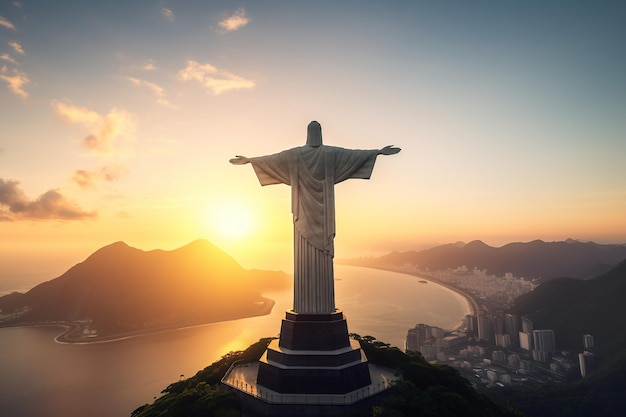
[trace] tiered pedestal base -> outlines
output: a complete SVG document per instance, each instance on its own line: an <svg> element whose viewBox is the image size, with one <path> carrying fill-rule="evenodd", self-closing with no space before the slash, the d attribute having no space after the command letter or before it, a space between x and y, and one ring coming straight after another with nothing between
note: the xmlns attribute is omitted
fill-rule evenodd
<svg viewBox="0 0 626 417"><path fill-rule="evenodd" d="M264 354L260 359L257 380L258 385L279 393L292 394L345 394L370 385L371 383L367 359L358 342L349 338L346 319L338 309L334 314L299 314L289 310L282 322L280 339L272 341Z"/></svg>

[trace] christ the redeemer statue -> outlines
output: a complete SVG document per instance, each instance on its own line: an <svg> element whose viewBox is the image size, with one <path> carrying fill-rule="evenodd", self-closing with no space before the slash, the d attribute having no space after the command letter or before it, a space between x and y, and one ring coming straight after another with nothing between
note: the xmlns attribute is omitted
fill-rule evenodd
<svg viewBox="0 0 626 417"><path fill-rule="evenodd" d="M251 163L261 185L284 184L291 186L291 204L294 226L294 300L293 311L302 314L326 314L335 312L333 261L334 254L335 214L334 184L351 178L370 179L377 155L391 155L399 152L400 148L388 146L378 150L354 150L322 145L321 125L314 120L308 126L307 141L305 146L297 147L272 155L249 158L239 155L229 161L233 164L238 165Z"/></svg>

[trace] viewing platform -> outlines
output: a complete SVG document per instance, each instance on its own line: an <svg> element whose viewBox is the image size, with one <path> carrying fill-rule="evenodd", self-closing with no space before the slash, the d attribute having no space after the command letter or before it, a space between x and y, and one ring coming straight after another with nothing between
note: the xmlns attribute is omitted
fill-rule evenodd
<svg viewBox="0 0 626 417"><path fill-rule="evenodd" d="M346 320L341 311L337 309L334 313L321 315L299 314L288 310L282 324L280 338L271 341L259 361L233 364L221 380L223 386L235 393L241 404L243 416L270 416L274 417L309 416L323 417L342 415L371 406L381 393L387 390L398 377L393 370L370 364L358 341L349 339Z"/></svg>
<svg viewBox="0 0 626 417"><path fill-rule="evenodd" d="M350 405L389 389L392 382L398 379L392 370L369 363L368 365L371 380L371 384L345 394L289 394L279 393L258 385L256 381L259 366L259 362L250 362L246 363L233 364L226 373L221 382L235 390L269 403L282 404L299 404Z"/></svg>

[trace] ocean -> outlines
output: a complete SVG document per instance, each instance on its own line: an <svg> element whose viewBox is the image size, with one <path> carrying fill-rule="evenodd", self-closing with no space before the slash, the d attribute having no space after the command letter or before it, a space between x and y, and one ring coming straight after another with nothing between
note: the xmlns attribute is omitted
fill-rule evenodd
<svg viewBox="0 0 626 417"><path fill-rule="evenodd" d="M230 351L243 349L263 337L278 335L285 310L292 308L293 288L264 294L277 302L270 315L211 324L139 336L111 342L80 344L63 344L55 342L55 337L64 330L53 326L12 328L0 329L0 409L3 415L14 417L72 417L76 416L105 417L129 416L134 409L153 400L169 384L182 378L189 377ZM373 336L382 341L403 349L407 330L420 323L452 329L458 326L471 309L466 299L451 290L432 282L420 283L420 278L400 273L340 265L335 265L336 305L347 317L349 332Z"/></svg>

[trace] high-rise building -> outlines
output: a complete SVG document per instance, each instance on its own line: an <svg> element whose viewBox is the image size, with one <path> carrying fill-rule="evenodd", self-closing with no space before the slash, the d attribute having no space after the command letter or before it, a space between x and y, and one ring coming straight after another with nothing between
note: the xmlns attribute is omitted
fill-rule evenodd
<svg viewBox="0 0 626 417"><path fill-rule="evenodd" d="M422 333L417 325L415 328L409 329L407 334L406 341L406 351L419 351L423 338Z"/></svg>
<svg viewBox="0 0 626 417"><path fill-rule="evenodd" d="M519 329L519 323L518 316L511 314L505 314L504 319L504 332L509 335L513 344L517 344L519 340L519 335L518 337Z"/></svg>
<svg viewBox="0 0 626 417"><path fill-rule="evenodd" d="M505 320L504 313L500 311L499 311L494 315L493 320L493 328L494 334L504 334L505 332Z"/></svg>
<svg viewBox="0 0 626 417"><path fill-rule="evenodd" d="M533 360L539 362L547 362L549 361L551 356L551 352L538 350L533 350L532 353Z"/></svg>
<svg viewBox="0 0 626 417"><path fill-rule="evenodd" d="M441 328L433 326L429 326L432 339L433 338L438 340L436 341L439 341L445 337L445 330Z"/></svg>
<svg viewBox="0 0 626 417"><path fill-rule="evenodd" d="M438 337L440 333L442 338L444 331L441 329L423 324L417 324L414 329L409 329L407 334L406 343L406 351L422 351L422 346L428 341L433 338L433 329Z"/></svg>
<svg viewBox="0 0 626 417"><path fill-rule="evenodd" d="M533 337L534 349L540 351L548 352L552 352L556 351L555 335L553 330L545 329L547 330L532 330Z"/></svg>
<svg viewBox="0 0 626 417"><path fill-rule="evenodd" d="M593 367L594 361L594 357L593 353L586 351L578 355L579 359L580 372L582 377L586 377Z"/></svg>
<svg viewBox="0 0 626 417"><path fill-rule="evenodd" d="M585 334L584 336L583 334L583 345L585 350L591 349L594 345L594 340L593 336L589 334Z"/></svg>
<svg viewBox="0 0 626 417"><path fill-rule="evenodd" d="M476 316L472 315L466 315L465 318L465 325L467 332L476 335L477 333L477 320Z"/></svg>
<svg viewBox="0 0 626 417"><path fill-rule="evenodd" d="M492 341L494 337L493 336L492 322L491 318L489 314L483 314L479 314L477 319L478 325L478 338L482 340Z"/></svg>
<svg viewBox="0 0 626 417"><path fill-rule="evenodd" d="M523 332L519 332L518 336L519 338L520 344L520 348L525 349L523 350L531 351L533 348L532 339L532 335L531 333Z"/></svg>
<svg viewBox="0 0 626 417"><path fill-rule="evenodd" d="M532 333L534 329L533 326L533 322L529 319L525 317L523 317L522 320L522 332L527 333Z"/></svg>
<svg viewBox="0 0 626 417"><path fill-rule="evenodd" d="M511 336L508 334L495 334L495 338L496 346L505 348L509 348L511 345Z"/></svg>
<svg viewBox="0 0 626 417"><path fill-rule="evenodd" d="M533 354L533 359L537 361L543 362L547 362L550 358L552 352L556 351L556 346L554 332L553 330L546 329L544 330L533 330L533 343L534 347Z"/></svg>

